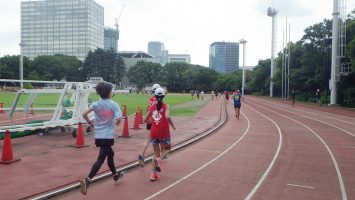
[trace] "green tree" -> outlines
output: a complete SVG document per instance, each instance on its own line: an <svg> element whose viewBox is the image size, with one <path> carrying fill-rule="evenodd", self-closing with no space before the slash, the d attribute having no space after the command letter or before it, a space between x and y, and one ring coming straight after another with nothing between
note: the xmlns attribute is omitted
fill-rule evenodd
<svg viewBox="0 0 355 200"><path fill-rule="evenodd" d="M41 80L58 80L65 79L72 80L74 76L78 76L76 74L80 67L81 63L77 58L73 56L59 55L42 55L44 56L39 56L34 59L30 66L30 72L27 76L32 79Z"/></svg>
<svg viewBox="0 0 355 200"><path fill-rule="evenodd" d="M84 79L88 79L90 77L102 77L106 81L118 84L122 78L125 74L126 70L123 59L116 53L112 50L106 51L99 48L94 51L89 51L87 57L83 63L83 67L79 73Z"/></svg>
<svg viewBox="0 0 355 200"><path fill-rule="evenodd" d="M140 61L129 69L127 75L130 81L131 82L137 84L141 89L145 85L149 83L161 82L162 78L162 66L158 63Z"/></svg>

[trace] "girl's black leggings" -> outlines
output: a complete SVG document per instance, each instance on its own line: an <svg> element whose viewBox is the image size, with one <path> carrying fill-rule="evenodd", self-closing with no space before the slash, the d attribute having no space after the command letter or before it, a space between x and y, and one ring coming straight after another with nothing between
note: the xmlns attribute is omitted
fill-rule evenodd
<svg viewBox="0 0 355 200"><path fill-rule="evenodd" d="M104 162L106 157L107 157L107 163L113 175L116 174L116 169L113 158L114 157L114 153L111 147L114 144L113 139L95 139L95 143L97 147L100 147L100 151L96 162L93 165L90 172L88 177L91 179L95 176Z"/></svg>

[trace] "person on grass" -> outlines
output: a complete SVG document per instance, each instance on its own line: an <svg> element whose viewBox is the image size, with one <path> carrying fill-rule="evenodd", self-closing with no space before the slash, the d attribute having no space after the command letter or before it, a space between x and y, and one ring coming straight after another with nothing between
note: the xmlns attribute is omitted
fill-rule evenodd
<svg viewBox="0 0 355 200"><path fill-rule="evenodd" d="M115 145L114 144L114 127L116 123L117 127L120 123L120 119L122 115L120 108L118 104L111 100L112 94L112 90L113 86L105 82L100 82L96 87L96 93L100 96L101 100L93 103L90 108L83 113L84 118L90 126L95 128L95 141L96 147L100 148L98 157L96 161L93 165L89 174L86 178L80 180L80 189L81 193L85 195L87 193L87 189L90 183L93 178L97 173L107 157L107 163L112 173L113 179L115 183L124 176L125 172L123 171L117 172L114 162L114 153L111 146ZM90 121L88 114L92 112L96 113L94 122Z"/></svg>
<svg viewBox="0 0 355 200"><path fill-rule="evenodd" d="M173 129L176 130L174 125L170 116L170 111L168 106L163 101L165 96L165 92L163 88L159 88L155 90L155 96L157 100L157 104L150 107L149 111L146 115L144 119L145 122L152 122L151 133L151 143L153 147L154 153L153 155L152 170L150 177L151 182L160 179L158 172L161 172L162 168L161 167L161 157L163 157L169 153L171 148L171 143L169 125L170 124Z"/></svg>
<svg viewBox="0 0 355 200"><path fill-rule="evenodd" d="M145 164L144 157L145 153L148 146L151 140L150 133L151 128L152 124L149 122L147 122L146 127L147 131L148 129L147 136L147 137L143 145L143 149L141 154L139 155L138 156L139 165L142 167L144 167L144 162ZM157 102L156 98L154 94L155 90L158 88L160 88L160 86L159 84L155 84L152 86L152 90L153 96L150 97L148 101L147 109L147 113L149 111L150 107L156 104Z"/></svg>

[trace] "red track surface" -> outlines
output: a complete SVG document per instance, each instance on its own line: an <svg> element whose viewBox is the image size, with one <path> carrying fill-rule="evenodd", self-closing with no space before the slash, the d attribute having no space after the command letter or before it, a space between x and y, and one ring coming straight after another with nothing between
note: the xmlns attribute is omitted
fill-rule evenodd
<svg viewBox="0 0 355 200"><path fill-rule="evenodd" d="M58 131L43 136L35 135L12 139L12 145L14 156L22 159L21 161L8 165L0 165L0 200L5 199L18 199L23 198L74 182L87 175L98 154L98 148L95 147L93 135L85 136L85 142L91 146L79 149L68 146L75 144L75 140L70 133L61 133L59 129ZM215 101L210 103L204 108L194 117L177 117L173 118L178 130L172 133L173 137L172 142L174 144L178 143L204 131L218 122L220 116L215 114L219 112L220 106L219 102ZM115 141L114 149L115 153L115 163L118 167L136 160L138 155L141 151L142 145L146 137L145 125L139 125L144 129L136 130L129 129L131 138L120 138ZM123 122L116 130L116 137L122 134ZM19 119L27 116L18 114L15 119L30 121L27 119ZM1 114L0 119L4 121L8 120L6 114ZM103 172L108 170L106 163L99 172ZM133 127L133 116L129 121L129 127ZM148 148L147 155L152 153L151 148ZM2 140L0 143L0 150L2 150Z"/></svg>
<svg viewBox="0 0 355 200"><path fill-rule="evenodd" d="M118 184L114 184L111 178L90 185L88 193L85 197L77 189L56 198L61 199L202 199L347 199L355 199L355 113L345 110L308 105L300 107L298 103L294 109L288 104L255 97L245 97L247 102L243 103L242 110L244 115L239 120L235 118L231 103L228 107L229 121L214 134L171 155L167 160L163 161L163 170L160 180L152 183L149 181L150 165L143 168L137 168L128 172L124 180Z"/></svg>

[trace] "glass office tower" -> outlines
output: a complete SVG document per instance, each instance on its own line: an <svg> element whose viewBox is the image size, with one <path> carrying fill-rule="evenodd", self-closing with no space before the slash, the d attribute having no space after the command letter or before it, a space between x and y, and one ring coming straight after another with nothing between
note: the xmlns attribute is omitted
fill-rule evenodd
<svg viewBox="0 0 355 200"><path fill-rule="evenodd" d="M104 8L93 0L40 0L36 1L29 1L21 2L21 32L22 54L32 59L39 55L50 55L61 54L75 56L80 60L84 60L88 51L104 47Z"/></svg>
<svg viewBox="0 0 355 200"><path fill-rule="evenodd" d="M209 62L209 67L210 67L221 73L227 73L231 72L236 71L239 69L239 43L227 42L215 42L210 45Z"/></svg>

